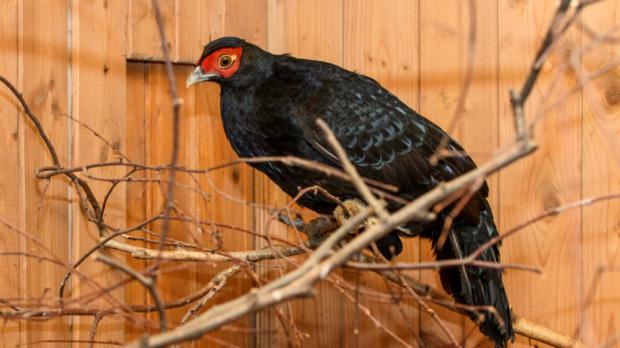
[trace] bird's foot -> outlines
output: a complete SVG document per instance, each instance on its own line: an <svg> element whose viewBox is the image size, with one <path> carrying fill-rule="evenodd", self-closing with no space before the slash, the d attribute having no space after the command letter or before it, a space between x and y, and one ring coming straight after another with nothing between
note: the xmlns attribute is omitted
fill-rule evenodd
<svg viewBox="0 0 620 348"><path fill-rule="evenodd" d="M365 203L358 199L351 199L345 201L334 210L333 214L336 219L341 226L351 217L356 215L366 207ZM363 225L352 233L357 233L361 227L367 229L374 225L378 223L378 219L374 217L369 217L364 221Z"/></svg>
<svg viewBox="0 0 620 348"><path fill-rule="evenodd" d="M357 199L351 199L344 201L341 205L337 206L333 213L334 216L339 225L344 225L346 221L357 214L365 208L366 206L361 200Z"/></svg>

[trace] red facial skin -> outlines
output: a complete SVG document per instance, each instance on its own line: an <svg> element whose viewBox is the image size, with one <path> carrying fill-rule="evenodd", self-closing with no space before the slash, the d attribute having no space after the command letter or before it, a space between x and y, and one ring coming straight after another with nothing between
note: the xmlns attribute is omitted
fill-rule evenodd
<svg viewBox="0 0 620 348"><path fill-rule="evenodd" d="M231 48L223 48L215 51L203 59L200 65L202 69L205 73L216 73L224 78L229 78L236 72L240 65L242 51L242 47L235 47ZM218 64L219 57L223 55L228 55L232 57L234 61L232 65L226 68L220 68Z"/></svg>

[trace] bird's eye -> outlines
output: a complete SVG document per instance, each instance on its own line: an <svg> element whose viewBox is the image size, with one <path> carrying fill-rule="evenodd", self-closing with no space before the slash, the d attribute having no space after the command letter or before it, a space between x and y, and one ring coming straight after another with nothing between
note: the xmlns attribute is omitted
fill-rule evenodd
<svg viewBox="0 0 620 348"><path fill-rule="evenodd" d="M218 67L221 69L225 69L231 67L234 62L234 57L230 55L224 54L225 55L221 55L218 59Z"/></svg>

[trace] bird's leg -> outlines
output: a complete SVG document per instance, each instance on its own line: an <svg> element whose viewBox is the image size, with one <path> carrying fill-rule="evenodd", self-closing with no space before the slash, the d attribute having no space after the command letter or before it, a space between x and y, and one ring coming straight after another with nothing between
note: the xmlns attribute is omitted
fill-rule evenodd
<svg viewBox="0 0 620 348"><path fill-rule="evenodd" d="M294 221L291 221L289 214L285 213L285 211L282 211L278 212L278 220L288 226L296 229L300 231L304 232L306 228L306 225L303 219L300 214L295 214L295 218Z"/></svg>
<svg viewBox="0 0 620 348"><path fill-rule="evenodd" d="M335 219L329 216L320 216L307 223L304 231L308 237L310 243L312 247L316 247L333 231L338 228L339 224Z"/></svg>
<svg viewBox="0 0 620 348"><path fill-rule="evenodd" d="M298 214L295 215L294 221L292 221L288 214L279 211L278 216L278 220L283 223L307 235L311 247L316 247L334 230L339 226L338 222L331 216L320 216L311 220L307 223L304 222L302 217Z"/></svg>

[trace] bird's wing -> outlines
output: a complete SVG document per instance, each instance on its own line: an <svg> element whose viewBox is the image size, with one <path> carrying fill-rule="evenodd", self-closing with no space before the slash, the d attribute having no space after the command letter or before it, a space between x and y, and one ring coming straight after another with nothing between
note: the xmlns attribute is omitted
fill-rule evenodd
<svg viewBox="0 0 620 348"><path fill-rule="evenodd" d="M449 180L474 168L475 164L458 143L448 137L447 150L454 151L454 155L442 158L434 167L429 160L446 133L429 120L418 114L370 78L346 71L332 72L329 78L321 79L320 88L311 90L300 103L300 117L306 140L318 151L337 164L338 160L323 133L316 123L316 117L325 120L347 153L349 159L357 168L361 175L395 185L399 186L401 191L416 196L435 186L440 182ZM485 184L482 191L485 196L487 189Z"/></svg>

